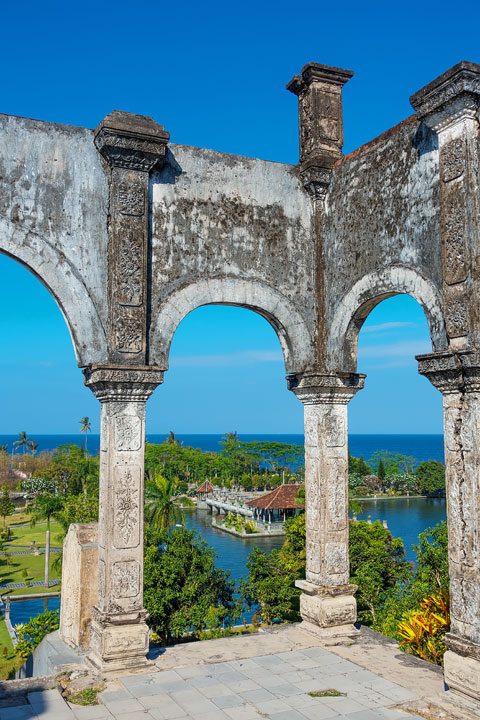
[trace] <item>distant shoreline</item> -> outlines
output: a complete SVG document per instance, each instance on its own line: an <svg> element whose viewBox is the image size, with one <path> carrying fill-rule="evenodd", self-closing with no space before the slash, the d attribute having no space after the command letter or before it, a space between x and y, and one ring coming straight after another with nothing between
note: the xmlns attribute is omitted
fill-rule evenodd
<svg viewBox="0 0 480 720"><path fill-rule="evenodd" d="M378 495L376 496L368 496L362 497L350 496L351 500L357 501L388 500L398 500L421 499L445 499L445 495L438 496L418 495Z"/></svg>

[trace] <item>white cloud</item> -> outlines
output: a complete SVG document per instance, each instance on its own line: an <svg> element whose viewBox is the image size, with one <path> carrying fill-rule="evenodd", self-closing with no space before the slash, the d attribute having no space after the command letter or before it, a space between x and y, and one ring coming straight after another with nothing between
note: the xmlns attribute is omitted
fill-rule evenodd
<svg viewBox="0 0 480 720"><path fill-rule="evenodd" d="M432 352L431 343L425 340L409 340L391 343L379 344L359 347L359 357L366 358L372 358L379 359L387 357L414 357L414 355Z"/></svg>
<svg viewBox="0 0 480 720"><path fill-rule="evenodd" d="M362 329L362 333L381 333L386 331L404 328L409 327L417 327L417 324L413 322L403 321L393 321L391 322L386 322L378 324L369 325L365 325Z"/></svg>
<svg viewBox="0 0 480 720"><path fill-rule="evenodd" d="M207 355L171 356L171 367L226 367L248 365L253 365L257 363L283 363L283 355L281 350L250 350L246 351L236 352L231 353Z"/></svg>

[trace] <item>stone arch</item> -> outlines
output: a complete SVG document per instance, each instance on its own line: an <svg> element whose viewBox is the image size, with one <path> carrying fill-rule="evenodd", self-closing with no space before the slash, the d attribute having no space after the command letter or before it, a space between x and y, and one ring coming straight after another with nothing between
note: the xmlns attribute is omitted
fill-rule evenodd
<svg viewBox="0 0 480 720"><path fill-rule="evenodd" d="M427 280L416 271L402 266L394 266L365 275L346 293L337 307L330 327L327 351L327 359L329 367L355 372L357 365L358 334L365 320L372 309L384 299L400 294L408 294L418 301L424 310L429 326L433 349L435 351L445 350L448 345L440 292L431 280Z"/></svg>
<svg viewBox="0 0 480 720"><path fill-rule="evenodd" d="M93 363L105 361L107 354L107 346L106 333L96 308L85 284L78 271L58 249L46 241L24 237L11 239L13 234L4 231L0 218L0 253L12 258L28 269L44 285L55 300L64 318L70 334L77 362L80 367Z"/></svg>
<svg viewBox="0 0 480 720"><path fill-rule="evenodd" d="M278 291L263 283L256 281L232 278L213 278L194 282L173 292L162 304L154 322L150 345L153 361L164 369L168 369L168 356L174 333L183 318L198 307L217 304L237 306L253 310L267 319L276 332L282 348L287 374L302 372L313 363L314 351L310 332L304 319L288 298Z"/></svg>

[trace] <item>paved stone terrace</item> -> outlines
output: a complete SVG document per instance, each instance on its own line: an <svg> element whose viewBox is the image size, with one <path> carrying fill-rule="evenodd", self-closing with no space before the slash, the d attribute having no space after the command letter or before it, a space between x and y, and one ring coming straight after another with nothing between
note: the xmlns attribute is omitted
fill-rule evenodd
<svg viewBox="0 0 480 720"><path fill-rule="evenodd" d="M101 720L114 718L118 720L286 720L410 720L421 717L408 705L441 694L443 686L441 674L434 668L399 652L395 644L368 633L351 646L326 646L315 633L305 629L305 625L284 627L263 634L176 646L159 655L148 672L110 679L98 705L90 707L68 705L57 690L29 693L27 704L0 708L0 720ZM311 698L307 692L333 688L345 694L340 697ZM421 713L423 718L457 718L456 714ZM377 672L365 667L377 663ZM348 655L357 656L357 663L348 659ZM361 649L370 645L370 652Z"/></svg>

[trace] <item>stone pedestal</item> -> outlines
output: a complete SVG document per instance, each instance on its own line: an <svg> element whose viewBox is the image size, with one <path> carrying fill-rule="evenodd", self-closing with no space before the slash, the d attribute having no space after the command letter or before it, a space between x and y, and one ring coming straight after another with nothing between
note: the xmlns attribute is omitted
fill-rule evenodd
<svg viewBox="0 0 480 720"><path fill-rule="evenodd" d="M349 584L348 511L348 452L347 403L363 385L364 376L353 374L339 374L331 376L310 373L296 378L291 382L291 388L304 405L305 411L305 501L306 523L306 581L298 581L297 586L303 590L300 600L300 607L302 618L323 628L352 626L356 619L355 587Z"/></svg>
<svg viewBox="0 0 480 720"><path fill-rule="evenodd" d="M90 663L103 672L146 666L149 634L143 602L143 543L145 408L146 400L164 377L159 369L151 367L133 368L114 366L97 366L86 371L86 383L101 402L100 494L98 545L99 551L98 580L98 600L93 612Z"/></svg>
<svg viewBox="0 0 480 720"><path fill-rule="evenodd" d="M62 585L64 589L61 600L60 623L60 637L65 643L74 648L86 649L90 646L92 612L98 596L98 546L97 542L98 524L94 523L87 524L71 524L63 544L62 575Z"/></svg>

